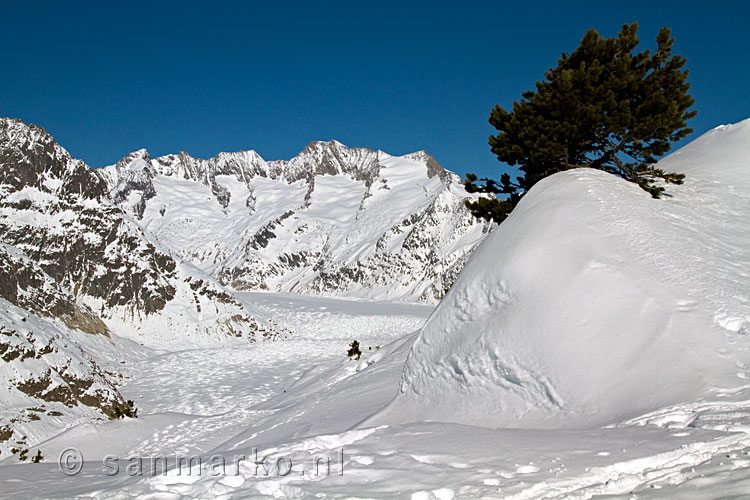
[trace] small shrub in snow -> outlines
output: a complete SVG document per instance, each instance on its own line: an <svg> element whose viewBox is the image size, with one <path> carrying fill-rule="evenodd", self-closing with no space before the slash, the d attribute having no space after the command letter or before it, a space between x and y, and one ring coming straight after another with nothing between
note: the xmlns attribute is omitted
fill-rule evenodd
<svg viewBox="0 0 750 500"><path fill-rule="evenodd" d="M359 347L359 342L355 339L349 346L349 350L348 350L347 354L350 359L352 358L356 360L359 360L362 354Z"/></svg>
<svg viewBox="0 0 750 500"><path fill-rule="evenodd" d="M122 408L115 408L114 412L113 419L117 419L125 417L137 418L138 410L135 408L133 400L127 400L126 403L125 408L121 409Z"/></svg>

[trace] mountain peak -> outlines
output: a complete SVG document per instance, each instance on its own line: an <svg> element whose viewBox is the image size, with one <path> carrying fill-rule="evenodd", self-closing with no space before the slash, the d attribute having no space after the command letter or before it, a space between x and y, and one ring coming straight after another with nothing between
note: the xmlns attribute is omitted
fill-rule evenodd
<svg viewBox="0 0 750 500"><path fill-rule="evenodd" d="M27 123L20 119L7 117L0 117L0 130L4 130L4 133L10 134L13 132L27 135L35 134L52 139L48 132L42 127L31 123Z"/></svg>
<svg viewBox="0 0 750 500"><path fill-rule="evenodd" d="M151 159L149 152L144 148L134 151L130 153L117 162L116 167L117 169L128 168L135 162L138 160L142 160L141 163L146 162L150 163Z"/></svg>
<svg viewBox="0 0 750 500"><path fill-rule="evenodd" d="M350 147L336 140L332 139L327 141L311 141L295 158L313 155L319 156L329 154L375 154L376 152L368 148L360 147Z"/></svg>
<svg viewBox="0 0 750 500"><path fill-rule="evenodd" d="M424 163L427 167L428 177L432 178L437 174L442 180L451 173L440 165L435 158L424 150L420 150L403 156L405 158Z"/></svg>
<svg viewBox="0 0 750 500"><path fill-rule="evenodd" d="M60 146L46 130L39 126L26 123L18 119L2 118L0 122L0 163L4 168L4 176L2 182L6 185L5 192L21 190L27 187L32 187L42 192L57 192L61 189L60 194L77 196L83 198L100 200L106 196L106 186L99 182L91 182L88 177L89 167L80 160L74 160L66 150Z"/></svg>
<svg viewBox="0 0 750 500"><path fill-rule="evenodd" d="M310 148L323 147L327 147L344 148L349 149L349 147L338 141L334 139L327 140L313 140L307 145L305 149Z"/></svg>
<svg viewBox="0 0 750 500"><path fill-rule="evenodd" d="M28 124L19 119L13 118L0 118L0 144L4 150L15 149L27 149L33 147L36 143L40 147L48 147L52 144L67 156L67 151L57 145L51 135L43 128L34 124Z"/></svg>

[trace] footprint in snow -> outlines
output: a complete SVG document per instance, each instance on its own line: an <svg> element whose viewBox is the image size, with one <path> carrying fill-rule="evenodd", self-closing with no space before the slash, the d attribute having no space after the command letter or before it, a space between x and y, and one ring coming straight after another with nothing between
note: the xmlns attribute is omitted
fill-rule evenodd
<svg viewBox="0 0 750 500"><path fill-rule="evenodd" d="M364 456L352 456L350 461L363 465L370 465L374 463L374 461L372 457Z"/></svg>
<svg viewBox="0 0 750 500"><path fill-rule="evenodd" d="M455 497L455 493L452 489L445 488L428 491L420 491L416 492L411 495L411 500L453 500Z"/></svg>
<svg viewBox="0 0 750 500"><path fill-rule="evenodd" d="M539 468L536 466L532 464L527 464L529 465L524 465L520 466L516 469L516 473L521 474L527 474L539 472Z"/></svg>

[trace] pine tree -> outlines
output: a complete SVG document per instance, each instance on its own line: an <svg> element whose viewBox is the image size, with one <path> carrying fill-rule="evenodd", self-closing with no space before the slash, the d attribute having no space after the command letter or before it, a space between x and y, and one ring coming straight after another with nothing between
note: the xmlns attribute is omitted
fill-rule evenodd
<svg viewBox="0 0 750 500"><path fill-rule="evenodd" d="M545 72L545 80L536 84L536 89L524 92L520 101L515 102L509 112L496 104L488 121L498 130L498 135L489 137L489 145L500 161L519 168L522 173L514 182L508 174L502 174L499 184L490 179L480 179L469 173L464 184L468 191L508 195L504 198L484 198L466 204L476 216L501 222L535 182L554 173L573 168L588 167L603 170L635 183L657 199L664 191L663 183L681 184L685 175L665 172L653 166L657 158L669 151L671 144L693 132L685 123L698 113L688 109L696 102L688 93L686 58L672 54L673 39L669 28L663 27L656 38L657 51L633 52L639 42L637 35L638 23L625 24L617 37L605 39L592 29L585 34L578 48L569 54L563 53L556 67Z"/></svg>
<svg viewBox="0 0 750 500"><path fill-rule="evenodd" d="M349 346L349 348L347 352L347 356L350 358L354 358L355 360L359 360L361 356L361 351L359 347L360 345L358 341L354 340Z"/></svg>

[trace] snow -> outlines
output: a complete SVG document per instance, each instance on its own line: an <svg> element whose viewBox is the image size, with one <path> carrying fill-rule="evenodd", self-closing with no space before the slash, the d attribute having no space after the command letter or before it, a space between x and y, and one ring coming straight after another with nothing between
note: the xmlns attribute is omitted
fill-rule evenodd
<svg viewBox="0 0 750 500"><path fill-rule="evenodd" d="M243 302L283 318L298 331L294 337L280 342L240 343L216 347L175 351L151 350L149 355L127 360L123 366L127 376L120 390L124 397L135 400L140 418L80 424L37 446L52 462L68 447L76 447L89 463L96 466L90 473L101 477L101 460L108 455L121 457L122 469L127 463L126 457L144 457L186 455L206 453L238 435L246 436L262 422L273 422L265 431L273 433L273 427L287 429L299 413L299 397L305 398L306 387L318 389L328 381L326 376L333 365L340 382L357 374L355 363L345 360L347 347L354 337L359 338L367 359L386 348L374 349L419 328L433 308L426 305L362 300L307 297L295 295L248 292L239 294ZM85 491L80 482L86 475L65 478L57 468L43 464L36 470L67 483L64 487L41 480L36 495L44 496L53 491ZM375 431L365 430L332 437L319 436L303 445L311 452L326 446L341 446L362 439ZM9 459L0 465L0 490L10 494L25 486L11 479L21 466ZM293 402L280 410L272 400L287 394ZM339 420L320 422L323 429L337 427ZM224 483L233 483L233 476L226 476ZM371 404L378 405L383 398L375 398Z"/></svg>
<svg viewBox="0 0 750 500"><path fill-rule="evenodd" d="M669 186L670 197L655 201L635 186L597 171L577 170L557 174L534 187L510 218L481 243L450 292L437 306L388 301L315 297L281 293L244 292L235 294L246 308L263 317L282 319L296 334L276 342L218 344L154 349L139 347L127 356L102 348L99 363L109 367L124 361L122 395L136 401L140 418L86 423L33 445L45 454L44 463L20 465L11 458L0 463L0 498L337 498L418 499L721 498L746 496L750 488L750 345L747 335L750 318L750 182L750 120L714 130L662 161L660 168L687 173L685 186ZM58 454L73 446L87 459L81 474L68 476L58 469ZM344 352L354 338L363 346L362 360L348 360ZM202 458L189 474L176 463L181 455ZM108 476L101 460L108 455L118 457L118 474ZM149 458L164 456L169 463L169 472L152 471ZM144 457L144 472L128 474L129 457ZM315 465L329 461L331 474L317 473ZM219 474L211 464L226 463Z"/></svg>
<svg viewBox="0 0 750 500"><path fill-rule="evenodd" d="M750 342L744 334L750 321L750 228L748 224L750 184L748 157L750 120L727 129L712 131L663 161L659 167L688 174L685 186L668 188L672 197L656 200L634 185L596 170L576 169L540 181L507 220L482 244L416 340L404 369L399 396L375 423L396 414L401 419L448 421L490 427L598 427L696 397L709 396L713 388L745 383L750 365Z"/></svg>

